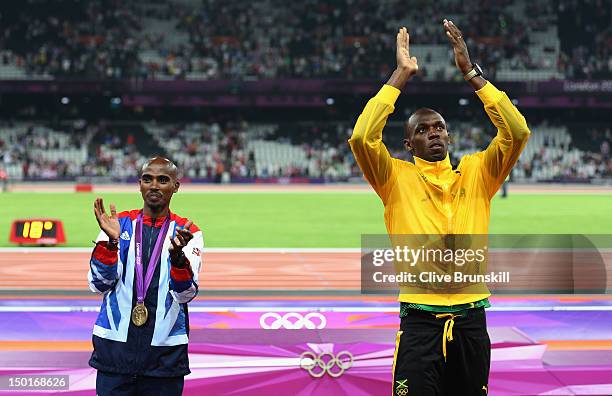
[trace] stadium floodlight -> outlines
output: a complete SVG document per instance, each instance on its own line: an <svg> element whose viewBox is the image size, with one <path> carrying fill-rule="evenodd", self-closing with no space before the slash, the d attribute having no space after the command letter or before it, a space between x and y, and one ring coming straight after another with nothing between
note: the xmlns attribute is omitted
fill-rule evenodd
<svg viewBox="0 0 612 396"><path fill-rule="evenodd" d="M67 97L62 97L61 99L61 103L64 105L66 105L70 103L70 99Z"/></svg>
<svg viewBox="0 0 612 396"><path fill-rule="evenodd" d="M331 106L331 104L332 106L335 102L334 98L330 97L329 96L326 100L326 104Z"/></svg>
<svg viewBox="0 0 612 396"><path fill-rule="evenodd" d="M468 105L469 102L468 99L464 98L460 98L458 103L459 103L460 106L464 106Z"/></svg>

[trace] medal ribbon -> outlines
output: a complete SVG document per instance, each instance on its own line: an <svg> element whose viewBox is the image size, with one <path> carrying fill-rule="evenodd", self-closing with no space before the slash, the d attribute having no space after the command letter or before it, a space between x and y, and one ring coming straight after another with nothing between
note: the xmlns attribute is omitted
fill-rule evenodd
<svg viewBox="0 0 612 396"><path fill-rule="evenodd" d="M137 299L138 303L143 303L154 273L157 262L161 254L162 245L168 230L170 221L169 220L169 215L165 220L157 237L154 249L150 258L147 270L146 277L143 282L142 248L142 229L143 217L142 212L138 215L136 223L135 238L135 265L137 288Z"/></svg>

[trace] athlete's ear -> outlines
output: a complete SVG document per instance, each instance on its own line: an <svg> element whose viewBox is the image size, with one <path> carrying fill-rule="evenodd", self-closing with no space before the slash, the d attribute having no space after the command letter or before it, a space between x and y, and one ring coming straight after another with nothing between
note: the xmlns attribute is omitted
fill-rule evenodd
<svg viewBox="0 0 612 396"><path fill-rule="evenodd" d="M409 140L408 139L404 139L403 142L404 146L407 151L411 152L413 151L413 147L411 145Z"/></svg>
<svg viewBox="0 0 612 396"><path fill-rule="evenodd" d="M173 193L174 193L178 192L180 185L180 183L177 179L175 182L175 185Z"/></svg>
<svg viewBox="0 0 612 396"><path fill-rule="evenodd" d="M404 127L405 137L403 141L404 146L407 151L412 152L413 148L410 141L411 136L409 124L407 120L404 124Z"/></svg>

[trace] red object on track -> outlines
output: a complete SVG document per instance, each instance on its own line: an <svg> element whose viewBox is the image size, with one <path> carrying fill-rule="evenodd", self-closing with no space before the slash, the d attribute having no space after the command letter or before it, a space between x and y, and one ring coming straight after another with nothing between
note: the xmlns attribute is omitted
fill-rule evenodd
<svg viewBox="0 0 612 396"><path fill-rule="evenodd" d="M91 184L76 184L75 187L75 191L78 192L92 192L93 190L93 185Z"/></svg>

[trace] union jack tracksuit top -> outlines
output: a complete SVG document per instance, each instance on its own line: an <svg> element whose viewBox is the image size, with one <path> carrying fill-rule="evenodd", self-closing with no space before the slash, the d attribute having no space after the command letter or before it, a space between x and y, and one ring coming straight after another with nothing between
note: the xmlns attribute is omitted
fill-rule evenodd
<svg viewBox="0 0 612 396"><path fill-rule="evenodd" d="M118 249L112 250L107 247L108 238L104 232L99 233L91 258L88 276L89 286L92 291L103 295L101 308L93 329L94 350L89 365L100 370L123 374L167 377L185 375L189 373L187 354L189 323L187 304L198 294L198 276L203 248L203 235L200 229L193 224L190 229L194 237L183 249L187 261L186 266L179 268L171 265L168 249L171 245L170 237L174 237L177 227L184 227L188 220L171 213L168 231L164 238L161 255L145 297L145 303L149 316L145 325L138 327L131 322L131 312L137 301L136 289L134 232L137 218L141 209L118 213L121 230ZM152 218L144 215L142 231L142 265L145 274L155 242L165 218Z"/></svg>

